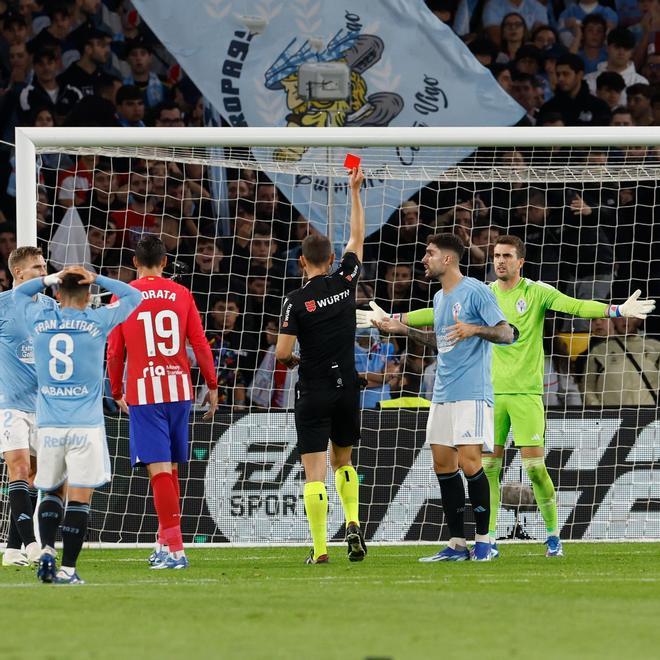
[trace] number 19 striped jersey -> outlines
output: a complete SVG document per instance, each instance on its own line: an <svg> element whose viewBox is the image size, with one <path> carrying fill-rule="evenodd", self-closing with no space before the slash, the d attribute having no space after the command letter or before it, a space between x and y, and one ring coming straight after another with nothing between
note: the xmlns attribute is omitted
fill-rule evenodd
<svg viewBox="0 0 660 660"><path fill-rule="evenodd" d="M138 310L112 332L108 340L107 363L113 399L120 399L123 394L124 361L126 356L127 366L125 398L128 405L139 405L187 401L194 398L186 346L186 340L190 343L205 381L210 389L217 389L217 381L211 350L205 336L199 313L191 293L187 288L166 278L148 276L134 281L130 284L141 292L142 303Z"/></svg>

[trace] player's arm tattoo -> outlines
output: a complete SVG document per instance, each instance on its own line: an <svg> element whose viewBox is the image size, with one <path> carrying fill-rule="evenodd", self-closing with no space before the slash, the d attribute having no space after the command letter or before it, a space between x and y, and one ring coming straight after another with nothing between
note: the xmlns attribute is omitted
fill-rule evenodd
<svg viewBox="0 0 660 660"><path fill-rule="evenodd" d="M501 321L494 326L479 326L476 335L490 342L498 344L511 344L515 339L514 328L505 321Z"/></svg>
<svg viewBox="0 0 660 660"><path fill-rule="evenodd" d="M407 336L411 339L427 347L437 350L437 339L434 331L429 331L413 328L408 328Z"/></svg>

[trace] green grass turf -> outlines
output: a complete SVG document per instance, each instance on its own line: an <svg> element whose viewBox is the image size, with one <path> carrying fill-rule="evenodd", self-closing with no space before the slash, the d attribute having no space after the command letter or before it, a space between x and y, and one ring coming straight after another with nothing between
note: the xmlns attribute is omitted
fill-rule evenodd
<svg viewBox="0 0 660 660"><path fill-rule="evenodd" d="M325 659L522 658L616 658L657 657L660 653L660 547L656 544L622 544L567 544L564 559L545 559L541 544L501 546L502 556L491 563L419 564L417 558L436 549L428 546L372 547L365 563L349 564L343 547L332 547L330 565L304 566L304 548L193 549L189 554L192 567L185 571L150 571L145 564L146 550L84 550L78 565L86 586L59 586L38 584L31 569L0 568L0 657L4 660L28 658L175 658L190 660L202 658Z"/></svg>

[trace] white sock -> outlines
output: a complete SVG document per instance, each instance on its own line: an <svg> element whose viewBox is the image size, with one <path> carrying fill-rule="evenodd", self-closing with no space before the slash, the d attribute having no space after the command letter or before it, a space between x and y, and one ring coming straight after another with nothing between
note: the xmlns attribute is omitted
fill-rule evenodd
<svg viewBox="0 0 660 660"><path fill-rule="evenodd" d="M75 572L75 567L73 567L61 566L59 572L63 572L64 573L69 577L73 576Z"/></svg>
<svg viewBox="0 0 660 660"><path fill-rule="evenodd" d="M185 551L183 550L179 551L173 552L170 554L177 560L183 557L185 557Z"/></svg>
<svg viewBox="0 0 660 660"><path fill-rule="evenodd" d="M449 539L448 546L455 551L457 547L463 549L467 547L467 542L465 538L453 537Z"/></svg>
<svg viewBox="0 0 660 660"><path fill-rule="evenodd" d="M475 541L477 542L490 543L490 539L491 537L487 534L483 535L479 534L475 534Z"/></svg>

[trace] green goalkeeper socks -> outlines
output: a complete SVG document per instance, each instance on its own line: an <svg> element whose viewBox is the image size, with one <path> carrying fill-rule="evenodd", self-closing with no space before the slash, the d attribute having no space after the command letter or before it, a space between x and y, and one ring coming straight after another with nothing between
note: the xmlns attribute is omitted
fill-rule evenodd
<svg viewBox="0 0 660 660"><path fill-rule="evenodd" d="M532 458L523 458L522 463L531 481L535 498L539 509L546 525L546 528L549 536L554 536L558 535L558 518L555 489L546 467L545 462L543 457L536 457Z"/></svg>
<svg viewBox="0 0 660 660"><path fill-rule="evenodd" d="M307 482L304 487L304 497L305 509L313 541L314 549L314 560L320 556L327 554L327 522L328 502L326 488L323 482Z"/></svg>
<svg viewBox="0 0 660 660"><path fill-rule="evenodd" d="M359 525L359 479L356 471L352 465L347 465L339 468L335 473L335 481L336 489L341 501L345 516L346 523L355 523Z"/></svg>
<svg viewBox="0 0 660 660"><path fill-rule="evenodd" d="M490 499L489 535L494 541L497 537L497 519L500 502L500 475L503 463L503 457L489 456L482 456L482 463L483 469L487 477L489 485Z"/></svg>

